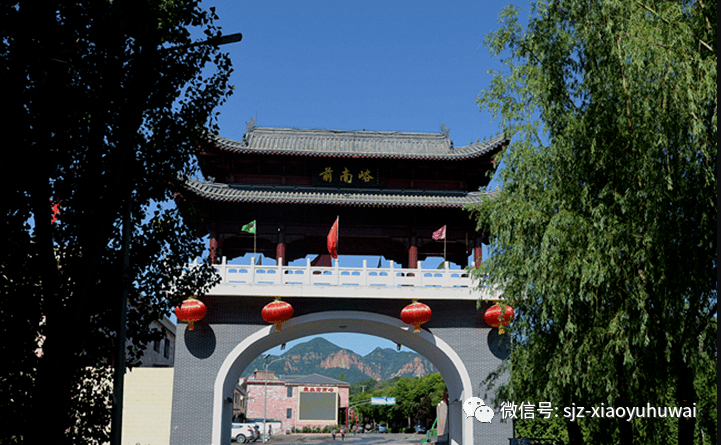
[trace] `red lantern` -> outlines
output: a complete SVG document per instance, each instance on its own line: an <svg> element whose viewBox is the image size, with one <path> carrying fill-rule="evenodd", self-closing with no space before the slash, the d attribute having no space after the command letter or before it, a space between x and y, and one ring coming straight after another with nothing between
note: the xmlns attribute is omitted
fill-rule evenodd
<svg viewBox="0 0 721 445"><path fill-rule="evenodd" d="M432 311L427 305L414 301L410 305L406 306L401 312L401 320L407 324L414 326L414 333L420 332L420 325L430 320Z"/></svg>
<svg viewBox="0 0 721 445"><path fill-rule="evenodd" d="M263 319L267 322L276 324L276 331L280 331L282 322L288 321L292 316L294 311L292 306L288 303L279 300L275 300L264 307L261 313Z"/></svg>
<svg viewBox="0 0 721 445"><path fill-rule="evenodd" d="M192 297L190 297L184 301L181 305L177 306L174 311L178 319L181 321L189 323L189 330L194 330L194 322L196 322L203 318L207 314L207 309L203 302Z"/></svg>
<svg viewBox="0 0 721 445"><path fill-rule="evenodd" d="M499 328L499 334L504 334L504 327L509 325L516 315L512 307L504 304L497 303L488 309L487 309L484 315L484 319L488 325Z"/></svg>

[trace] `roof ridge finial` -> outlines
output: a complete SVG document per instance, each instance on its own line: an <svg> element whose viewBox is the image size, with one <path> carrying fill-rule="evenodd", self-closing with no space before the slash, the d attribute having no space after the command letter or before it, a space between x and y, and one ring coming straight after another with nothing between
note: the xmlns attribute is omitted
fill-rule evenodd
<svg viewBox="0 0 721 445"><path fill-rule="evenodd" d="M449 128L446 128L444 124L441 124L441 133L447 138L449 138L449 134L450 130Z"/></svg>
<svg viewBox="0 0 721 445"><path fill-rule="evenodd" d="M251 132L255 127L255 117L251 117L250 122L246 122L246 132Z"/></svg>

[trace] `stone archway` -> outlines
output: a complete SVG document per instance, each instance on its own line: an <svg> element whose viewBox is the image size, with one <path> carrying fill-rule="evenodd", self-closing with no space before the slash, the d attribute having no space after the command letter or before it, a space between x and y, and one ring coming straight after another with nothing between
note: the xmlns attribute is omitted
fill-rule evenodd
<svg viewBox="0 0 721 445"><path fill-rule="evenodd" d="M351 332L371 335L388 339L411 348L432 362L442 375L448 388L450 404L449 409L449 443L473 445L473 423L463 422L462 401L473 393L471 379L465 366L457 353L445 341L423 328L420 333L414 334L412 328L396 318L374 313L358 311L327 311L313 313L297 317L283 324L282 331L275 332L274 326L263 327L243 339L226 356L217 372L213 388L212 429L212 445L226 444L229 439L232 413L231 405L225 400L232 395L234 387L242 371L257 357L265 351L288 341L316 334L336 332Z"/></svg>

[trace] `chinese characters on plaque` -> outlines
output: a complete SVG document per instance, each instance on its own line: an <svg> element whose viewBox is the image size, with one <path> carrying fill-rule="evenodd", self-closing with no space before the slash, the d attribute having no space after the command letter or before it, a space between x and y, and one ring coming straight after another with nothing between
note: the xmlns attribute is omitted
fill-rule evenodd
<svg viewBox="0 0 721 445"><path fill-rule="evenodd" d="M352 187L383 187L385 184L385 179L378 169L369 165L359 165L357 166L352 163L345 164L335 163L329 163L325 164L318 164L314 170L312 177L312 185L319 186Z"/></svg>
<svg viewBox="0 0 721 445"><path fill-rule="evenodd" d="M303 391L306 392L335 392L333 387L303 387Z"/></svg>

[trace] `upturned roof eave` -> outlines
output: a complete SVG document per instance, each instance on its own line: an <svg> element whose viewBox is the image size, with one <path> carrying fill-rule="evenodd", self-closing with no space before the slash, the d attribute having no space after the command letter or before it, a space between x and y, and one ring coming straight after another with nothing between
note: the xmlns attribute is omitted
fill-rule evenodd
<svg viewBox="0 0 721 445"><path fill-rule="evenodd" d="M455 148L446 133L437 134L431 133L410 133L353 131L283 129L251 127L241 142L213 134L213 142L218 149L229 153L240 154L272 155L329 158L401 159L410 160L465 160L493 155L502 149L508 142L504 135L499 135L486 141ZM254 147L254 131L264 131L270 134L276 131L280 134L289 134L287 145L270 147ZM353 149L318 150L303 148L303 144L308 144L308 139L327 140L327 145L338 146L350 143L346 140L334 140L335 135L342 135L347 138L358 137ZM436 146L435 150L443 150L439 153L408 151L408 146ZM364 151L362 146L372 142L388 151ZM406 147L404 152L397 152L399 145ZM297 142L304 137L306 142ZM271 142L276 145L281 142ZM383 144L377 140L384 140Z"/></svg>
<svg viewBox="0 0 721 445"><path fill-rule="evenodd" d="M393 191L385 191L362 192L335 190L324 191L322 188L315 192L296 192L293 187L281 186L263 190L251 187L233 186L225 184L208 183L189 178L184 185L185 189L202 199L216 202L235 203L252 203L298 205L326 205L360 207L434 208L462 209L466 205L479 203L484 195L480 192L452 193L432 193Z"/></svg>

